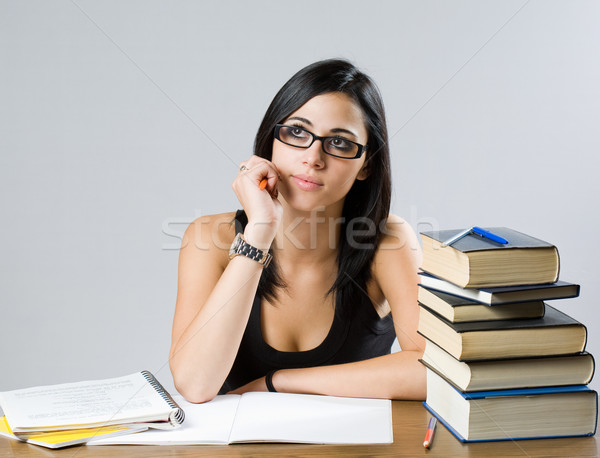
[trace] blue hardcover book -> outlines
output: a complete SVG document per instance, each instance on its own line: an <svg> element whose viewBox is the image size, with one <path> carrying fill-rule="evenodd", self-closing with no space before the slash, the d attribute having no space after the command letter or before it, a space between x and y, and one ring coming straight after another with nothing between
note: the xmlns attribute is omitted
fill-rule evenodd
<svg viewBox="0 0 600 458"><path fill-rule="evenodd" d="M499 441L506 440L588 436L596 434L598 407L597 393L584 385L465 393L459 391L434 372L427 368L427 401L423 404L434 415L462 442Z"/></svg>

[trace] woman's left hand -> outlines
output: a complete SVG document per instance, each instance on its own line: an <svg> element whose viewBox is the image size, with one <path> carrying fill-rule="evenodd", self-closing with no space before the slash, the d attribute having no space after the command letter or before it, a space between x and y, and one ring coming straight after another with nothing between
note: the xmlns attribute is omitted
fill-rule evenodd
<svg viewBox="0 0 600 458"><path fill-rule="evenodd" d="M256 391L268 391L265 381L265 377L260 377L262 378L257 379L246 384L238 388L227 393L228 394L242 394L247 392Z"/></svg>

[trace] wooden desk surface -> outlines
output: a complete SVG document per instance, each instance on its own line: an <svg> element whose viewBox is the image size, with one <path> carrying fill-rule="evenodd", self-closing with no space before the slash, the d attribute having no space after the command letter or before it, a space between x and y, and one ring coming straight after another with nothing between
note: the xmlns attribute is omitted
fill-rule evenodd
<svg viewBox="0 0 600 458"><path fill-rule="evenodd" d="M444 426L438 423L433 444L430 450L425 450L422 445L429 414L420 402L404 401L393 401L394 444L360 446L344 445L332 446L326 445L276 444L239 444L226 446L78 446L55 450L39 447L0 437L0 457L74 457L78 458L122 456L146 458L154 457L239 456L301 456L305 457L314 456L323 457L335 455L350 456L367 456L386 457L390 456L471 457L520 457L596 457L600 455L596 437L538 440L531 440L462 444L449 433Z"/></svg>

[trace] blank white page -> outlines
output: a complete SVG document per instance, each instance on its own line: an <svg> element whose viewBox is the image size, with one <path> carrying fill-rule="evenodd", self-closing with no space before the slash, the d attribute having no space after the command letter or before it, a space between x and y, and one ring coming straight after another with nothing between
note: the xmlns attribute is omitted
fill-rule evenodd
<svg viewBox="0 0 600 458"><path fill-rule="evenodd" d="M393 433L391 407L391 401L378 399L347 398L326 396L280 393L251 392L243 395L238 407L236 418L229 442L282 442L336 444L360 444L393 443Z"/></svg>
<svg viewBox="0 0 600 458"><path fill-rule="evenodd" d="M227 444L234 420L238 404L241 398L237 395L218 396L209 402L201 404L193 404L186 401L179 395L172 397L185 412L185 420L179 428L167 431L163 430L148 430L142 433L131 434L88 442L87 445L113 445L117 444L142 445L182 445L205 444Z"/></svg>

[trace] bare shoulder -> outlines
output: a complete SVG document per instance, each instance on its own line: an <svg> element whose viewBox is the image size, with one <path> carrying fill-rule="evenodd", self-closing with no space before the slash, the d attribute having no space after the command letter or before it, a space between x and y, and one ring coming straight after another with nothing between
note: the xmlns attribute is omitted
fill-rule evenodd
<svg viewBox="0 0 600 458"><path fill-rule="evenodd" d="M421 265L421 249L416 234L408 222L402 218L394 214L390 214L385 225L380 243L375 255L373 267L375 277L380 277L384 272L388 272L392 269L397 272L406 270L411 271L415 271Z"/></svg>
<svg viewBox="0 0 600 458"><path fill-rule="evenodd" d="M230 244L235 236L235 212L224 213L209 215L205 215L197 218L190 224L186 230L183 244L185 245L190 242L196 241L207 242L211 241L217 245Z"/></svg>
<svg viewBox="0 0 600 458"><path fill-rule="evenodd" d="M408 222L402 218L394 214L390 214L387 219L378 251L385 250L401 250L405 249L412 251L420 252L420 246L418 240L414 231Z"/></svg>
<svg viewBox="0 0 600 458"><path fill-rule="evenodd" d="M235 212L224 213L201 216L194 220L188 227L185 232L182 242L181 252L193 258L200 256L204 257L208 256L219 261L225 266L228 260L228 250L235 236Z"/></svg>

